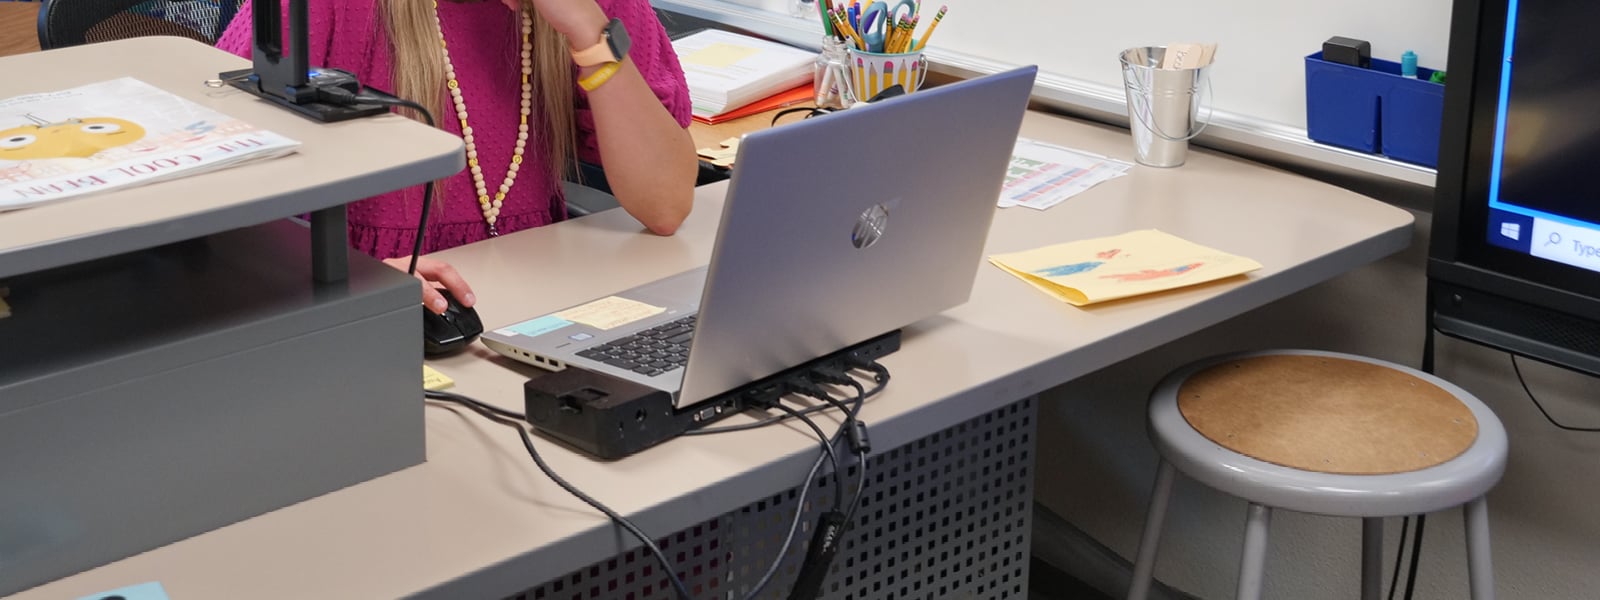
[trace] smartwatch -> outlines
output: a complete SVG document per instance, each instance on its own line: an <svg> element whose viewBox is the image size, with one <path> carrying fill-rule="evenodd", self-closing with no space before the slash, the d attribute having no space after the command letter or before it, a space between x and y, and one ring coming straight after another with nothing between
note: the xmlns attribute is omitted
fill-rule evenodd
<svg viewBox="0 0 1600 600"><path fill-rule="evenodd" d="M576 64L581 67L593 67L612 62L621 62L627 55L631 45L631 41L624 25L620 19L612 18L601 32L601 41L592 46L579 50L572 50L572 55Z"/></svg>

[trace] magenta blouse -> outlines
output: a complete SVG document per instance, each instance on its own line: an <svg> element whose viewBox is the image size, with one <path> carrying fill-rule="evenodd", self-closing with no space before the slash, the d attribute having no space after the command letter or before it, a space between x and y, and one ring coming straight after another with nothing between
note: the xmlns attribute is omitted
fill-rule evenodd
<svg viewBox="0 0 1600 600"><path fill-rule="evenodd" d="M438 3L442 28L463 96L487 188L493 193L503 181L516 139L520 105L520 19L501 2L491 0L465 3L442 0ZM344 69L378 89L392 89L392 67L388 40L377 0L310 0L309 60L312 65ZM596 0L606 14L624 21L632 39L630 57L652 90L681 126L689 125L691 106L684 76L669 38L646 0ZM421 205L421 186L360 200L348 206L350 246L380 259L409 255ZM567 216L558 175L549 171L546 148L531 137L524 150L524 162L501 209L496 229L503 234L560 221ZM447 179L439 189L424 243L424 252L432 252L488 238L488 229L479 208L470 170L463 170ZM581 161L600 162L593 117L584 92L574 84L578 151ZM218 42L218 48L245 57L250 57L252 12L247 1ZM460 125L447 101L445 115L434 115L443 129L459 135Z"/></svg>

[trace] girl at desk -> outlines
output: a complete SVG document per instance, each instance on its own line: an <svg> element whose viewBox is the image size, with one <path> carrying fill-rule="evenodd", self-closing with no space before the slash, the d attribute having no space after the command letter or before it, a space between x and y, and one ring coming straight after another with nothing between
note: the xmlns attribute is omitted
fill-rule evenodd
<svg viewBox="0 0 1600 600"><path fill-rule="evenodd" d="M470 166L437 184L422 252L431 252L561 220L566 216L560 181L578 159L603 164L612 191L624 209L657 235L671 235L690 211L697 164L688 126L691 108L684 76L664 29L645 0L309 0L309 63L351 71L363 82L427 106L441 128L463 137ZM348 207L350 245L403 270L407 267L422 201L422 190L414 187L353 203ZM425 282L423 303L436 313L445 310L445 300L433 286L444 286L468 308L475 302L469 286L449 264L423 258L416 271ZM218 42L220 49L250 57L252 11L246 2Z"/></svg>

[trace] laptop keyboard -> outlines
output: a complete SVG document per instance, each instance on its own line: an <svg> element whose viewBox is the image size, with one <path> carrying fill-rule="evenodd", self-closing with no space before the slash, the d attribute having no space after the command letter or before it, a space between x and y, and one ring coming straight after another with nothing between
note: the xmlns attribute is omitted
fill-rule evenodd
<svg viewBox="0 0 1600 600"><path fill-rule="evenodd" d="M577 352L578 356L598 361L647 376L655 376L686 365L689 342L693 336L697 315L690 315L637 333L633 335Z"/></svg>

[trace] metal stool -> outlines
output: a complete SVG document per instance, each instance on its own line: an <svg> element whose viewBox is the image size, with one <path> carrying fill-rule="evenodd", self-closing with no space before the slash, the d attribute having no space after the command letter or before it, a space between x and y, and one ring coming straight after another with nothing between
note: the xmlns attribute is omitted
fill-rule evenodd
<svg viewBox="0 0 1600 600"><path fill-rule="evenodd" d="M1362 517L1362 599L1380 599L1382 583L1382 518L1426 513L1464 505L1471 598L1483 600L1494 598L1486 494L1502 477L1507 456L1507 439L1501 423L1485 405L1457 386L1418 370L1364 357L1316 351L1268 351L1216 357L1181 368L1165 378L1151 395L1148 420L1151 439L1162 456L1127 598L1144 600L1151 585L1162 524L1172 489L1174 469L1208 486L1250 502L1236 598L1253 599L1261 596L1271 510L1277 508L1324 515Z"/></svg>

